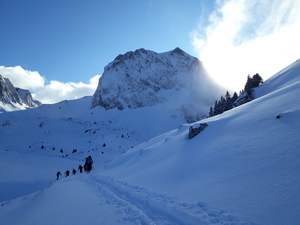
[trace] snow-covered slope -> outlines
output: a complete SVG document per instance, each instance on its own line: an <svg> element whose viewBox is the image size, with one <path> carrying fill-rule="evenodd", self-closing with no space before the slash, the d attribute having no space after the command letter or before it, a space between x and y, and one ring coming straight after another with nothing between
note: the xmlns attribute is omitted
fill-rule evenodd
<svg viewBox="0 0 300 225"><path fill-rule="evenodd" d="M247 219L260 224L298 224L300 217L298 213L300 209L300 124L300 60L265 82L262 91L269 90L267 94L249 103L217 116L201 121L207 123L208 127L194 139L188 140L187 136L190 125L185 125L138 146L128 153L124 154L109 165L101 173L108 175L135 185L146 187L157 192L177 196L185 201L196 204L200 200L211 206L232 211ZM260 92L259 87L255 92Z"/></svg>
<svg viewBox="0 0 300 225"><path fill-rule="evenodd" d="M195 224L200 225L217 224L239 225L243 224L280 225L284 224L295 225L299 223L300 197L300 124L299 120L300 116L300 61L298 61L264 83L262 87L255 89L256 99L248 103L220 115L197 122L194 126L200 123L209 124L202 132L192 139L187 138L190 124L179 125L183 120L172 118L167 114L162 114L162 118L157 117L161 106L119 110L117 109L106 110L100 107L90 109L90 97L74 101L66 101L53 105L44 105L38 108L19 112L0 114L0 189L0 224L93 224ZM93 156L95 169L89 174L78 174L55 181L55 171L76 168L89 153ZM26 185L26 193L20 189L15 189L14 183ZM22 196L31 190L37 192L30 195ZM108 163L115 155L111 152L116 152L120 155ZM51 175L53 182L45 186ZM156 133L156 137L146 141L150 137ZM59 151L60 147L65 151L62 155ZM176 129L169 128L179 123ZM66 154L70 155L67 157L56 157ZM36 180L36 185L29 183ZM78 151L71 153L75 147ZM38 191L43 185L45 189ZM45 148L41 149L43 143Z"/></svg>
<svg viewBox="0 0 300 225"><path fill-rule="evenodd" d="M300 66L300 59L293 63L277 73L265 82L261 86L260 88L256 90L255 95L256 97L260 97L267 94L280 90L280 89L288 87L290 85L295 85L295 84L300 82L299 76Z"/></svg>
<svg viewBox="0 0 300 225"><path fill-rule="evenodd" d="M93 97L92 103L92 107L101 106L107 109L117 108L121 110L125 108L136 108L147 107L159 104L168 104L167 108L179 116L183 116L189 121L207 116L207 109L224 90L214 83L204 69L201 62L196 58L189 55L180 49L177 48L169 52L159 54L155 52L143 49L139 49L133 52L128 52L123 55L117 56L114 61L107 65L99 81L98 87Z"/></svg>
<svg viewBox="0 0 300 225"><path fill-rule="evenodd" d="M138 109L125 109L121 111L117 109L107 110L101 107L90 109L91 97L86 97L81 99L69 101L63 101L59 103L50 105L46 104L39 107L27 110L5 113L0 114L0 135L1 139L0 146L1 149L33 154L42 152L49 155L55 155L61 157L68 155L69 158L83 159L86 154L93 153L104 162L108 162L119 154L146 140L176 127L185 121L183 118L171 118L172 112L168 112L162 113L162 108L158 106L146 107ZM73 153L73 149L77 149L76 153ZM59 152L62 148L63 152Z"/></svg>

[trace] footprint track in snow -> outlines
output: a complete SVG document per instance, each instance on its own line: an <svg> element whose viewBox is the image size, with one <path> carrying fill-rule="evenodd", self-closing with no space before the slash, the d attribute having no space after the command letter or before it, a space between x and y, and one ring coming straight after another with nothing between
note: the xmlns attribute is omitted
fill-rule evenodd
<svg viewBox="0 0 300 225"><path fill-rule="evenodd" d="M227 211L208 207L206 203L200 201L195 204L178 202L176 198L175 198L152 192L144 188L130 185L126 183L108 177L97 175L91 175L86 181L97 190L102 196L106 198L106 203L115 205L116 209L123 213L123 221L131 222L134 224L143 224L148 225L152 224L163 225L191 224L204 225L214 224L219 225L255 225L252 222L245 220L233 215Z"/></svg>

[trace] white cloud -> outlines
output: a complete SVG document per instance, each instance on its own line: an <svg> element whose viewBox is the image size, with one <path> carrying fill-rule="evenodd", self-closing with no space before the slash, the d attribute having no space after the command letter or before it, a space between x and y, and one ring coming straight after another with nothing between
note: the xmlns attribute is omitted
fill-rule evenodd
<svg viewBox="0 0 300 225"><path fill-rule="evenodd" d="M32 91L36 90L40 88L44 87L45 79L45 78L40 75L37 71L33 71L25 70L20 66L10 67L0 66L0 73L3 77L8 78L15 87L19 87L24 89L28 89Z"/></svg>
<svg viewBox="0 0 300 225"><path fill-rule="evenodd" d="M83 82L75 83L72 82L64 83L57 81L52 81L43 88L34 93L34 99L38 100L44 103L49 103L49 104L61 101L66 99L68 100L77 99L86 96L92 96L97 88L98 82L100 75L95 76L89 80L89 84L81 83Z"/></svg>
<svg viewBox="0 0 300 225"><path fill-rule="evenodd" d="M292 0L255 0L251 1L243 0L228 0L226 1L218 1L215 11L211 14L208 26L199 28L190 34L192 43L199 54L199 57L209 72L218 82L227 87L237 91L241 90L245 84L247 75L252 75L258 72L265 80L293 62L299 58L300 48L299 42L300 38L300 32L298 31L300 26L300 2Z"/></svg>
<svg viewBox="0 0 300 225"><path fill-rule="evenodd" d="M45 84L45 78L40 75L37 71L33 71L25 70L20 66L10 67L0 66L0 74L4 77L9 79L14 86L30 90L33 96L33 98L47 104L55 103L64 100L68 100L77 99L85 96L89 96L93 95L98 85L100 75L96 75L90 79L88 84L82 83L83 82L76 83L72 82L64 83L57 81L50 81L49 84Z"/></svg>

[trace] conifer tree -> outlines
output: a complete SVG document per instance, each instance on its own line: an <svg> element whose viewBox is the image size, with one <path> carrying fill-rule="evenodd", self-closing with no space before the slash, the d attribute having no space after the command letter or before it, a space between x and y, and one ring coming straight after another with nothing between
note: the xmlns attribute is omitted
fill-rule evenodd
<svg viewBox="0 0 300 225"><path fill-rule="evenodd" d="M253 77L253 88L259 87L263 82L263 80L261 76L257 73L257 75L256 73Z"/></svg>
<svg viewBox="0 0 300 225"><path fill-rule="evenodd" d="M232 101L232 105L234 105L235 102L238 98L238 96L236 92L235 91L231 100Z"/></svg>
<svg viewBox="0 0 300 225"><path fill-rule="evenodd" d="M254 99L253 92L253 88L259 87L263 82L263 80L259 74L257 73L252 78L249 74L247 77L247 81L245 85L243 90L240 91L239 96L235 91L232 97L228 91L226 91L225 97L221 96L219 101L215 101L214 107L210 107L209 116L210 117L220 114L235 107L246 103Z"/></svg>
<svg viewBox="0 0 300 225"><path fill-rule="evenodd" d="M212 106L210 107L209 116L207 117L211 117L215 115L214 114Z"/></svg>

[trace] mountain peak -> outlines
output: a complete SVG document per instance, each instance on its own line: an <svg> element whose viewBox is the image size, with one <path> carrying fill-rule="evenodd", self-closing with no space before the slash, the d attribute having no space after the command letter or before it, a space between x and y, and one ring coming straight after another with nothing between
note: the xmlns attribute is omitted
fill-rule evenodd
<svg viewBox="0 0 300 225"><path fill-rule="evenodd" d="M217 92L209 91L203 91L205 86L211 87L211 90L215 90L219 88L208 76L203 68L201 63L198 59L187 54L178 47L173 50L165 53L159 53L141 48L134 51L130 51L123 54L118 55L113 62L109 63L105 68L103 74L100 79L98 87L93 97L92 103L92 107L101 106L107 109L117 108L121 110L125 108L137 108L146 107L169 102L173 102L173 107L180 108L186 108L185 105L199 105L208 107L215 98Z"/></svg>
<svg viewBox="0 0 300 225"><path fill-rule="evenodd" d="M5 78L0 75L0 101L4 103L8 103L12 102L13 103L17 103L22 104L22 101L15 88L12 84L8 78Z"/></svg>
<svg viewBox="0 0 300 225"><path fill-rule="evenodd" d="M146 57L154 53L155 52L153 52L149 50L145 50L144 48L141 48L134 51L129 51L124 54L120 54L116 57L112 63L117 63L126 61L130 60L134 60L138 58L145 57Z"/></svg>
<svg viewBox="0 0 300 225"><path fill-rule="evenodd" d="M33 100L32 96L29 90L25 90L20 88L15 88L8 78L5 78L0 75L0 103L2 103L0 106L0 111L12 111L17 110L34 107L41 106L39 105L43 104L38 101Z"/></svg>
<svg viewBox="0 0 300 225"><path fill-rule="evenodd" d="M175 48L175 49L170 52L174 53L181 54L186 54L183 50L178 47Z"/></svg>

